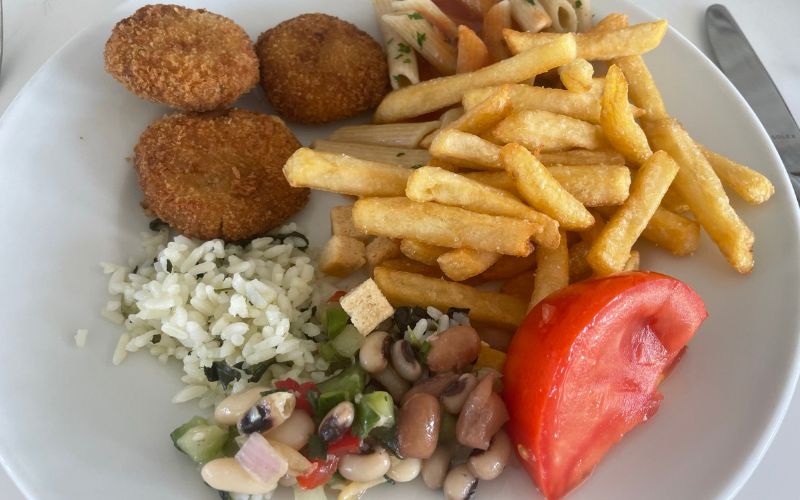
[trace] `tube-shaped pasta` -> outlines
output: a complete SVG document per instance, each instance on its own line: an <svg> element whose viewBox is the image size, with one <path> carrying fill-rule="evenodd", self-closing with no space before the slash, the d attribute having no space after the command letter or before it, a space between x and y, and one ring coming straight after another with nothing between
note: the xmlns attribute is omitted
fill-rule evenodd
<svg viewBox="0 0 800 500"><path fill-rule="evenodd" d="M577 31L582 32L589 31L592 27L592 17L591 0L571 0L573 5L577 20Z"/></svg>
<svg viewBox="0 0 800 500"><path fill-rule="evenodd" d="M495 4L497 0L458 0L461 4L465 6L471 13L477 16L481 16L486 14Z"/></svg>
<svg viewBox="0 0 800 500"><path fill-rule="evenodd" d="M329 139L333 141L366 144L370 144L408 148L415 148L426 135L439 128L440 121L391 124L371 125L361 125L341 127L332 133Z"/></svg>
<svg viewBox="0 0 800 500"><path fill-rule="evenodd" d="M483 36L492 61L496 62L510 57L510 52L507 47L503 35L503 30L512 28L512 14L511 5L509 0L502 0L493 6L484 16L483 29Z"/></svg>
<svg viewBox="0 0 800 500"><path fill-rule="evenodd" d="M578 24L576 11L572 2L567 0L537 0L537 3L541 5L552 21L551 30L557 32L574 32L578 30Z"/></svg>
<svg viewBox="0 0 800 500"><path fill-rule="evenodd" d="M414 12L406 14L384 15L380 18L386 23L408 44L415 49L418 53L435 67L443 75L455 74L457 58L455 50L433 26L420 13Z"/></svg>
<svg viewBox="0 0 800 500"><path fill-rule="evenodd" d="M365 160L417 168L426 164L431 160L431 155L427 150L421 149L394 147L368 144L364 144L341 142L326 140L316 140L312 146L315 151L343 154Z"/></svg>
<svg viewBox="0 0 800 500"><path fill-rule="evenodd" d="M393 13L391 0L372 0L373 6L386 48L388 66L391 85L394 90L406 86L420 82L416 54L406 42L386 23L381 19L382 15Z"/></svg>
<svg viewBox="0 0 800 500"><path fill-rule="evenodd" d="M446 37L451 40L455 40L458 35L458 26L431 0L397 0L392 3L395 13L412 13L416 12L420 14L437 28Z"/></svg>
<svg viewBox="0 0 800 500"><path fill-rule="evenodd" d="M481 38L472 30L466 26L460 25L458 29L457 62L456 73L463 73L471 72L489 65L491 61L487 47Z"/></svg>
<svg viewBox="0 0 800 500"><path fill-rule="evenodd" d="M536 33L552 26L552 21L550 17L539 2L530 2L526 0L510 0L511 6L511 12L513 20L525 31Z"/></svg>

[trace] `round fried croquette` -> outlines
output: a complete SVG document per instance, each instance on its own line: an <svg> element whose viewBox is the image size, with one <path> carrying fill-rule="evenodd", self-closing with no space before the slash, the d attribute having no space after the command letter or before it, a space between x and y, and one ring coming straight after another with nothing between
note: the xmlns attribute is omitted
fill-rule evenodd
<svg viewBox="0 0 800 500"><path fill-rule="evenodd" d="M187 111L207 111L229 106L258 83L258 62L252 41L244 30L230 19L204 10L196 10L174 5L148 5L137 10L133 15L118 22L105 46L105 70L133 93L143 98Z"/></svg>
<svg viewBox="0 0 800 500"><path fill-rule="evenodd" d="M281 23L259 36L256 46L261 72L261 83L273 108L286 119L302 123L325 123L353 116L376 107L389 89L387 64L380 45L366 33L349 23L325 14L306 14Z"/></svg>
<svg viewBox="0 0 800 500"><path fill-rule="evenodd" d="M304 206L308 199L309 190L291 187L283 176L282 167L286 161L301 145L289 129L279 118L241 108L203 114L174 114L155 121L143 132L135 149L134 162L141 188L144 193L144 207L184 235L205 240L219 238L229 241L244 240L261 235L278 226Z"/></svg>

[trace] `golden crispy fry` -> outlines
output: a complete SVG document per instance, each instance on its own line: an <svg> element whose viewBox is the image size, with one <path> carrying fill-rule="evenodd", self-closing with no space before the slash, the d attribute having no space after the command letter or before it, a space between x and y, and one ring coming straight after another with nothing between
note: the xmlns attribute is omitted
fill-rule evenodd
<svg viewBox="0 0 800 500"><path fill-rule="evenodd" d="M533 253L525 257L503 256L492 266L479 276L484 281L488 281L505 279L509 279L533 268L535 264L535 258Z"/></svg>
<svg viewBox="0 0 800 500"><path fill-rule="evenodd" d="M307 148L299 148L287 161L282 170L287 180L293 187L310 187L316 189L357 196L398 196L404 193L407 180L411 173L410 169L404 167L368 161L339 154L318 152Z"/></svg>
<svg viewBox="0 0 800 500"><path fill-rule="evenodd" d="M515 180L508 172L502 171L488 171L484 172L468 172L461 174L467 178L503 191L517 195L517 190Z"/></svg>
<svg viewBox="0 0 800 500"><path fill-rule="evenodd" d="M628 26L628 17L626 14L618 13L611 13L599 21L591 30L595 32L608 31L619 29Z"/></svg>
<svg viewBox="0 0 800 500"><path fill-rule="evenodd" d="M667 117L666 109L659 90L642 57L638 55L626 56L612 59L612 63L621 69L628 83L631 102L644 110L649 119L655 119Z"/></svg>
<svg viewBox="0 0 800 500"><path fill-rule="evenodd" d="M599 236L606 224L606 217L599 210L605 210L607 214L612 214L619 207L611 209L593 209L591 212L595 219L595 223L591 227L579 232L578 234L581 240L590 244L594 242Z"/></svg>
<svg viewBox="0 0 800 500"><path fill-rule="evenodd" d="M340 142L364 144L370 144L406 148L415 148L426 135L439 128L440 121L431 121L427 122L374 125L361 125L341 127L332 133L328 140Z"/></svg>
<svg viewBox="0 0 800 500"><path fill-rule="evenodd" d="M679 170L678 166L667 153L658 150L638 170L631 189L630 195L620 209L616 211L594 242L587 256L587 261L598 274L605 275L623 271L631 254L631 248L642 233L660 204L663 197Z"/></svg>
<svg viewBox="0 0 800 500"><path fill-rule="evenodd" d="M436 278L440 278L444 275L437 266L431 266L403 257L386 260L381 263L380 267L393 270L424 275Z"/></svg>
<svg viewBox="0 0 800 500"><path fill-rule="evenodd" d="M587 255L591 246L591 243L587 241L580 241L569 247L569 267L570 283L580 281L589 277L592 275L592 269L586 258Z"/></svg>
<svg viewBox="0 0 800 500"><path fill-rule="evenodd" d="M535 277L535 273L532 271L527 271L522 273L507 280L500 289L501 293L511 295L527 302L529 301L534 289Z"/></svg>
<svg viewBox="0 0 800 500"><path fill-rule="evenodd" d="M474 213L460 208L441 205L434 203L419 203L403 198L362 198L354 204L353 216L355 225L370 234L402 239L414 239L430 244L452 248L467 248L510 255L526 256L531 252L530 238L540 229L536 224L525 220Z"/></svg>
<svg viewBox="0 0 800 500"><path fill-rule="evenodd" d="M451 123L462 116L465 111L463 107L459 106L449 109L442 113L439 119L441 126L437 129L430 133L421 140L419 144L419 147L428 149L431 144L440 131L445 129Z"/></svg>
<svg viewBox="0 0 800 500"><path fill-rule="evenodd" d="M339 206L331 208L330 212L331 228L331 234L336 235L345 236L365 241L368 239L368 235L362 231L358 230L353 223L352 214L352 205L346 206Z"/></svg>
<svg viewBox="0 0 800 500"><path fill-rule="evenodd" d="M698 221L718 246L728 261L739 273L746 274L751 271L754 263L752 249L754 238L753 234L732 208L720 181L706 158L685 130L672 118L644 122L645 131L654 148L664 150L679 164L680 168L674 182L679 192L685 199Z"/></svg>
<svg viewBox="0 0 800 500"><path fill-rule="evenodd" d="M483 169L502 169L499 159L500 147L482 138L456 130L446 130L437 135L430 147L430 152L434 157L460 166Z"/></svg>
<svg viewBox="0 0 800 500"><path fill-rule="evenodd" d="M550 249L539 247L535 250L536 264L537 267L534 284L534 290L529 305L529 309L534 307L540 301L552 293L566 287L569 283L569 256L566 235L562 233L560 245L555 249Z"/></svg>
<svg viewBox="0 0 800 500"><path fill-rule="evenodd" d="M698 248L700 233L700 226L697 222L660 207L656 211L641 236L677 256L691 255Z"/></svg>
<svg viewBox="0 0 800 500"><path fill-rule="evenodd" d="M714 152L698 144L698 146L723 184L728 187L749 204L761 204L768 200L774 193L774 186L767 178L758 172L744 165L738 163L720 154Z"/></svg>
<svg viewBox="0 0 800 500"><path fill-rule="evenodd" d="M530 205L558 221L563 228L571 230L585 229L593 224L594 219L585 207L563 188L533 154L518 144L509 144L501 150L501 161L505 168L514 178L517 186L517 190L525 201Z"/></svg>
<svg viewBox="0 0 800 500"><path fill-rule="evenodd" d="M426 265L431 266L437 265L437 260L439 256L451 250L450 248L432 245L415 240L403 239L400 243L400 250L402 254L408 258Z"/></svg>
<svg viewBox="0 0 800 500"><path fill-rule="evenodd" d="M618 152L611 150L591 150L576 149L572 150L559 152L543 152L536 155L542 163L546 165L551 165L555 164L562 165L624 165L625 161L623 157Z"/></svg>
<svg viewBox="0 0 800 500"><path fill-rule="evenodd" d="M408 181L406 189L406 196L413 201L422 202L435 202L445 205L460 207L477 213L525 219L536 225L537 229L533 239L544 245L554 247L559 243L551 239L552 233L557 230L558 225L553 219L530 208L509 192L486 185L461 175L433 167L423 167L413 172Z"/></svg>
<svg viewBox="0 0 800 500"><path fill-rule="evenodd" d="M499 260L500 255L495 253L462 248L449 251L441 255L437 260L438 265L444 274L450 279L454 281L463 281L480 274L489 268Z"/></svg>
<svg viewBox="0 0 800 500"><path fill-rule="evenodd" d="M632 163L639 165L646 161L652 154L647 138L631 113L628 98L628 85L622 72L616 65L612 65L607 72L604 90L601 101L601 118L600 123L607 140Z"/></svg>
<svg viewBox="0 0 800 500"><path fill-rule="evenodd" d="M425 307L432 306L444 311L451 307L466 308L470 309L470 319L502 327L516 328L522 321L526 313L526 303L518 298L500 293L483 291L466 285L444 281L439 279L379 267L375 269L374 280L388 300L395 306L412 305Z"/></svg>
<svg viewBox="0 0 800 500"><path fill-rule="evenodd" d="M476 135L480 135L508 116L512 110L512 105L510 97L511 88L510 85L500 85L485 100L469 109L459 118L450 123L445 129L452 129Z"/></svg>
<svg viewBox="0 0 800 500"><path fill-rule="evenodd" d="M575 93L560 89L547 88L521 84L509 85L511 103L514 111L541 110L568 116L593 123L599 123L600 113L600 101L593 95L586 93ZM466 92L462 100L463 107L468 110L473 108L487 98L497 87L485 87Z"/></svg>
<svg viewBox="0 0 800 500"><path fill-rule="evenodd" d="M512 27L512 19L511 6L509 0L502 0L492 7L485 13L483 23L483 34L492 62L497 62L506 59L511 55L506 45L503 35L503 30Z"/></svg>
<svg viewBox="0 0 800 500"><path fill-rule="evenodd" d="M315 151L342 154L365 160L398 165L410 167L427 164L431 159L431 155L427 150L421 149L414 149L382 146L340 142L325 140L317 140L311 145Z"/></svg>
<svg viewBox="0 0 800 500"><path fill-rule="evenodd" d="M576 34L577 52L576 57L591 61L596 60L608 60L618 57L633 55L639 55L648 52L658 46L665 35L668 25L666 19L654 22L644 23L614 30L596 31ZM514 55L523 51L551 41L558 34L548 33L526 33L506 29L503 33L509 48Z"/></svg>
<svg viewBox="0 0 800 500"><path fill-rule="evenodd" d="M560 151L576 148L597 149L602 147L606 144L599 126L566 116L539 110L537 111L522 111L513 113L491 130L488 134L491 139L504 144L513 143L521 144L530 150L543 152Z"/></svg>
<svg viewBox="0 0 800 500"><path fill-rule="evenodd" d="M673 212L680 213L689 212L689 207L681 195L677 192L677 188L673 185L670 187L662 200L662 206L667 209Z"/></svg>
<svg viewBox="0 0 800 500"><path fill-rule="evenodd" d="M569 63L558 68L558 72L562 83L567 90L574 93L586 93L592 88L592 79L594 70L592 65L584 59L578 58Z"/></svg>
<svg viewBox="0 0 800 500"><path fill-rule="evenodd" d="M458 29L457 62L456 73L465 73L477 70L489 65L492 62L486 45L476 33L466 26L460 25Z"/></svg>
<svg viewBox="0 0 800 500"><path fill-rule="evenodd" d="M640 253L634 249L630 254L630 255L623 269L624 272L631 271L636 271L640 269Z"/></svg>
<svg viewBox="0 0 800 500"><path fill-rule="evenodd" d="M324 246L320 255L318 263L320 269L324 273L332 276L341 277L345 277L364 266L366 262L366 252L364 242L356 239L344 236L333 235Z"/></svg>
<svg viewBox="0 0 800 500"><path fill-rule="evenodd" d="M366 245L366 256L367 262L370 266L374 267L389 259L393 259L401 257L399 241L380 236L375 238Z"/></svg>
<svg viewBox="0 0 800 500"><path fill-rule="evenodd" d="M443 108L460 102L465 92L471 89L507 83L516 83L527 80L538 74L567 63L576 57L575 36L571 34L559 34L551 43L537 47L473 72L433 79L394 91L387 95L376 110L375 123L396 122Z"/></svg>
<svg viewBox="0 0 800 500"><path fill-rule="evenodd" d="M432 158L428 164L428 166L435 167L452 172L459 172L465 170L459 166L441 159L439 158Z"/></svg>

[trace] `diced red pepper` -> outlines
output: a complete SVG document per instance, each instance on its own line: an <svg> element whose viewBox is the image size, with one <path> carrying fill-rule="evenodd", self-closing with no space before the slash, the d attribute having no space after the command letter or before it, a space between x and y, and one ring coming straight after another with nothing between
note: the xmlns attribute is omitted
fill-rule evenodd
<svg viewBox="0 0 800 500"><path fill-rule="evenodd" d="M340 300L347 292L341 290L336 292L328 299L328 302L339 302Z"/></svg>
<svg viewBox="0 0 800 500"><path fill-rule="evenodd" d="M306 382L302 384L293 379L284 379L286 380L276 381L274 384L277 389L280 389L293 392L296 398L296 403L295 407L305 411L311 415L313 415L313 410L308 398L308 393L311 391L316 391L317 389L316 385L312 382Z"/></svg>
<svg viewBox="0 0 800 500"><path fill-rule="evenodd" d="M340 457L349 454L354 454L360 451L362 440L352 434L352 433L349 429L343 436L328 445L327 450L328 454L338 456Z"/></svg>
<svg viewBox="0 0 800 500"><path fill-rule="evenodd" d="M339 457L332 454L328 454L326 460L318 459L311 459L312 469L305 474L296 477L299 486L303 489L310 490L327 483L332 478L338 467Z"/></svg>

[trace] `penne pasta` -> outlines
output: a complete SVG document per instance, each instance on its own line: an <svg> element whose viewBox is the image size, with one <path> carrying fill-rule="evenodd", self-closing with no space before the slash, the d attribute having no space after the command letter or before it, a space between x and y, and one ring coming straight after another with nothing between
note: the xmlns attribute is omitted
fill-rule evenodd
<svg viewBox="0 0 800 500"><path fill-rule="evenodd" d="M405 148L416 148L422 139L431 132L438 129L440 125L440 121L430 121L427 122L373 125L362 125L342 127L333 132L328 139L332 141L363 144L369 144L400 147Z"/></svg>
<svg viewBox="0 0 800 500"><path fill-rule="evenodd" d="M461 25L458 29L457 62L456 69L456 73L465 73L477 70L490 64L491 60L486 45L476 33L468 27Z"/></svg>
<svg viewBox="0 0 800 500"><path fill-rule="evenodd" d="M426 164L431 160L431 155L427 150L382 146L365 144L349 143L326 140L317 140L311 145L315 151L343 154L365 160L398 165L409 167L418 167Z"/></svg>
<svg viewBox="0 0 800 500"><path fill-rule="evenodd" d="M558 32L574 32L578 31L578 24L576 11L573 4L567 0L536 0L536 3L540 4L551 19L552 23L550 27L551 31Z"/></svg>
<svg viewBox="0 0 800 500"><path fill-rule="evenodd" d="M378 23L386 48L388 67L392 88L396 89L415 84L420 81L416 54L409 44L405 43L391 27L381 19L382 15L393 13L391 0L372 0Z"/></svg>
<svg viewBox="0 0 800 500"><path fill-rule="evenodd" d="M496 4L484 15L483 28L483 36L490 56L493 62L497 62L507 58L511 55L505 42L503 30L512 28L512 14L510 0L502 0Z"/></svg>
<svg viewBox="0 0 800 500"><path fill-rule="evenodd" d="M380 18L386 23L408 44L437 69L442 75L451 75L455 73L456 67L456 51L433 26L420 13L414 12L406 14L384 15Z"/></svg>
<svg viewBox="0 0 800 500"><path fill-rule="evenodd" d="M512 18L524 31L536 33L548 28L552 25L552 21L550 17L538 1L518 0L510 0Z"/></svg>
<svg viewBox="0 0 800 500"><path fill-rule="evenodd" d="M591 5L591 0L571 0L573 5L577 20L577 31L582 32L588 31L592 29L593 15Z"/></svg>
<svg viewBox="0 0 800 500"><path fill-rule="evenodd" d="M455 40L458 36L458 26L431 0L397 0L391 3L393 8L396 13L406 14L415 12L420 14L433 25L446 37L450 40Z"/></svg>
<svg viewBox="0 0 800 500"><path fill-rule="evenodd" d="M482 16L496 4L498 0L456 0L460 3L466 7L473 15L478 16Z"/></svg>

